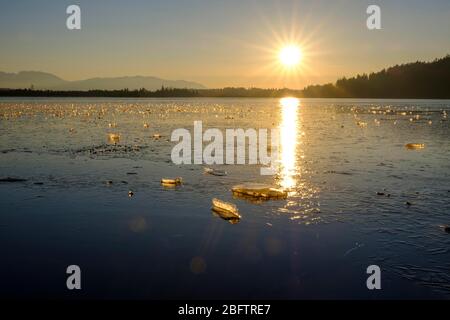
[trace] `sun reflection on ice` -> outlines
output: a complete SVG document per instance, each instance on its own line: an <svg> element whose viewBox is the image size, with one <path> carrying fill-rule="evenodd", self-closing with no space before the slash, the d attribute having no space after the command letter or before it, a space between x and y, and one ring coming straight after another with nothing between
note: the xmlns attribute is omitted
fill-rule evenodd
<svg viewBox="0 0 450 320"><path fill-rule="evenodd" d="M303 112L300 99L294 98L282 98L279 103L280 107L281 122L279 127L280 131L280 150L278 178L280 187L288 191L290 196L289 201L277 210L279 214L291 214L290 219L301 224L318 223L321 219L319 215L320 211L318 199L319 188L315 187L307 177L301 177L300 174L308 169L303 167L304 151L301 147L305 134L302 130Z"/></svg>
<svg viewBox="0 0 450 320"><path fill-rule="evenodd" d="M280 186L285 189L291 190L296 186L296 182L295 178L297 162L297 150L298 128L299 123L298 116L298 109L300 105L300 100L296 98L282 98L280 101L281 113L280 136L280 144L281 148L280 159Z"/></svg>

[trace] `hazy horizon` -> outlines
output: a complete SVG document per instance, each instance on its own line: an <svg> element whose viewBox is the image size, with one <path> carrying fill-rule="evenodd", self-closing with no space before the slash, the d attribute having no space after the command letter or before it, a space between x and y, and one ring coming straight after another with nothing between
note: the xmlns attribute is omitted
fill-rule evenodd
<svg viewBox="0 0 450 320"><path fill-rule="evenodd" d="M435 57L434 59L423 61L405 61L396 63L392 65L383 67L378 70L373 70L369 72L364 71L357 74L342 76L338 76L336 79L321 83L309 83L303 87L299 88L292 88L285 86L258 87L254 86L241 86L225 85L221 87L209 87L197 81L192 81L189 79L170 79L159 77L156 75L145 75L141 74L127 75L121 75L104 77L100 76L95 76L88 78L68 80L56 74L51 73L44 70L21 70L14 72L6 72L0 69L0 74L12 74L16 76L25 73L38 73L51 75L67 83L77 83L86 82L94 80L113 80L139 78L147 78L176 83L178 82L190 84L187 86L180 86L169 84L161 84L166 87L182 88L184 87L198 89L217 89L231 87L238 87L270 89L272 88L277 89L281 89L286 88L296 90L302 90L306 89L308 85L323 85L331 83L333 84L338 80L344 78L352 78L359 75L368 74L372 72L378 72L382 70L388 69L396 65L404 65L417 62L430 63L437 60L450 56L450 54L448 54L443 57ZM154 90L160 88L162 85L157 85L157 87L146 89ZM122 87L117 88L102 88L108 90L121 89ZM132 89L146 88L144 86L138 86ZM93 87L91 88L85 88L86 90L91 89L99 89ZM27 88L27 86L22 86L19 88ZM34 86L34 82L29 84ZM2 86L6 88L9 86ZM14 89L14 86L10 87Z"/></svg>
<svg viewBox="0 0 450 320"><path fill-rule="evenodd" d="M54 2L50 1L10 3L1 0L0 39L0 70L9 73L29 70L47 72L69 81L99 77L150 76L166 79L198 82L209 88L235 86L273 88L285 87L300 89L308 85L333 82L342 77L374 72L393 65L417 61L428 61L445 56L450 50L448 38L450 5L449 1L437 0L425 3L418 1L356 1L345 0L334 2L302 0L294 1L233 1L219 2L196 0L185 2L177 0L169 1L81 1L76 2L81 8L82 30L70 31L65 26L67 6L74 3L68 1ZM304 56L301 67L294 72L283 72L277 64L276 55L281 46L294 42L301 46ZM366 27L366 8L370 3L381 6L382 29L370 31Z"/></svg>

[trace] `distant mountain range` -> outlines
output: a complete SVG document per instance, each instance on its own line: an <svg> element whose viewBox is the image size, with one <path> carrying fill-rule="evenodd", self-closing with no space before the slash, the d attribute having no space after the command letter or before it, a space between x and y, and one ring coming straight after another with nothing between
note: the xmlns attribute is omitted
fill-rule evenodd
<svg viewBox="0 0 450 320"><path fill-rule="evenodd" d="M17 73L10 73L0 72L0 88L19 89L33 88L37 90L57 90L61 91L72 90L79 90L83 91L90 90L118 90L126 88L133 90L144 88L148 90L155 90L159 89L163 86L173 88L206 89L202 84L194 82L182 80L169 80L148 76L131 76L103 78L92 78L84 80L72 81L68 81L49 73L34 71L22 71Z"/></svg>

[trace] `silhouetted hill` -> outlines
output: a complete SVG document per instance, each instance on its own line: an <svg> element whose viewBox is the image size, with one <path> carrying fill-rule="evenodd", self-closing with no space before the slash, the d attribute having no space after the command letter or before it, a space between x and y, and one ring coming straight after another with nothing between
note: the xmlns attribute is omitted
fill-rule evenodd
<svg viewBox="0 0 450 320"><path fill-rule="evenodd" d="M18 73L8 73L0 72L0 88L19 89L33 88L39 90L46 90L63 91L72 90L76 91L99 90L119 90L125 88L132 90L144 88L148 90L155 90L163 87L201 89L205 88L202 84L181 80L168 80L155 77L145 76L117 77L109 78L94 78L76 81L66 81L50 73L31 71L23 71Z"/></svg>
<svg viewBox="0 0 450 320"><path fill-rule="evenodd" d="M33 85L36 89L45 89L54 88L65 84L66 81L52 74L43 72L31 71L22 71L18 73L10 73L0 72L0 88L10 88L14 89L19 88L29 88Z"/></svg>
<svg viewBox="0 0 450 320"><path fill-rule="evenodd" d="M302 93L303 97L320 97L363 98L433 98L450 99L450 54L445 57L429 62L418 62L399 65L373 73L360 75L348 79L344 78L340 79L334 84L309 86L304 89Z"/></svg>

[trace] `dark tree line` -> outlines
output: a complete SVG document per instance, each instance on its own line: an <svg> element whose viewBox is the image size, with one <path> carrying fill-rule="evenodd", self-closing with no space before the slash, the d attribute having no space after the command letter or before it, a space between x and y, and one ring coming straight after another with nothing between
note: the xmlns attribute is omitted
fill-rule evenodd
<svg viewBox="0 0 450 320"><path fill-rule="evenodd" d="M335 84L315 85L306 87L302 90L282 89L271 89L232 87L217 89L202 89L170 88L162 87L157 90L151 91L144 88L137 90L130 90L126 89L118 90L61 91L26 89L0 89L0 96L62 97L128 97L132 98L149 97L270 97L280 97L287 96L321 98L433 98L450 99L450 54L445 57L429 62L418 62L399 65L373 73L360 75L350 78L344 78L337 80Z"/></svg>
<svg viewBox="0 0 450 320"><path fill-rule="evenodd" d="M116 90L100 90L78 91L59 91L26 89L0 89L0 96L19 96L42 97L123 97L127 98L154 97L282 97L287 95L296 96L301 96L301 90L279 89L242 88L236 88L232 87L219 89L198 89L176 88L167 88L163 87L154 91L150 91L143 88L138 90L130 90L126 89Z"/></svg>
<svg viewBox="0 0 450 320"><path fill-rule="evenodd" d="M330 84L306 87L302 92L304 97L315 97L368 98L433 98L450 99L450 55L441 59L437 59L432 62L418 62L394 66L390 68L381 70L380 72L360 75L348 79L344 78L340 79L334 84Z"/></svg>

